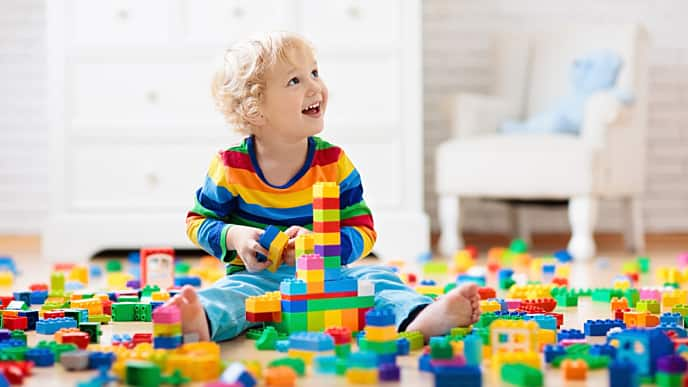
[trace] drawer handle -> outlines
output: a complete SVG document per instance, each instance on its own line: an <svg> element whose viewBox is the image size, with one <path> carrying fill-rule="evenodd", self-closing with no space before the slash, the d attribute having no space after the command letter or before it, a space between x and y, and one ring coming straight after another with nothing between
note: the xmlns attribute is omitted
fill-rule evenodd
<svg viewBox="0 0 688 387"><path fill-rule="evenodd" d="M157 92L153 91L150 91L146 93L146 98L150 104L157 104L159 101L159 95Z"/></svg>
<svg viewBox="0 0 688 387"><path fill-rule="evenodd" d="M127 9L121 9L117 12L116 16L119 21L124 22L128 20L130 15L130 11Z"/></svg>

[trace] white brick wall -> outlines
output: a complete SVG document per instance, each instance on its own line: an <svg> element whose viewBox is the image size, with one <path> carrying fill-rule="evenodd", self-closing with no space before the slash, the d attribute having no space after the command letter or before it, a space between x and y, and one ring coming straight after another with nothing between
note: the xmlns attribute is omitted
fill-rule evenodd
<svg viewBox="0 0 688 387"><path fill-rule="evenodd" d="M433 228L437 229L436 216L436 201L434 193L434 152L437 144L449 137L448 121L441 111L441 101L449 94L460 91L488 92L491 84L484 31L507 28L523 25L538 25L583 22L620 23L638 21L645 25L651 36L649 87L649 115L646 190L643 212L647 231L653 232L674 231L688 231L688 38L688 2L681 0L652 1L648 0L583 0L574 3L562 0L425 0L423 21L425 117L425 191L426 209L433 220ZM499 204L474 200L467 202L464 208L465 230L508 232L506 207ZM530 222L534 231L565 231L569 229L565 209L529 211ZM598 230L619 231L625 222L625 213L617 201L604 201L600 208Z"/></svg>

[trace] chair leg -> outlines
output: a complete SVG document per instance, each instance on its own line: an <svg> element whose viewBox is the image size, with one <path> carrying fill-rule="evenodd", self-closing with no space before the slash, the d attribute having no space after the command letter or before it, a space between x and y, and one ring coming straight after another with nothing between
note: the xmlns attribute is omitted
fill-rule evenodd
<svg viewBox="0 0 688 387"><path fill-rule="evenodd" d="M598 206L598 202L597 198L590 196L582 196L578 197L574 197L569 200L569 219L572 231L572 235L568 245L568 252L577 260L588 260L595 256L596 250L593 234L597 216Z"/></svg>
<svg viewBox="0 0 688 387"><path fill-rule="evenodd" d="M625 229L624 238L627 249L635 253L642 253L645 251L645 247L644 224L642 210L642 199L639 197L631 197L624 199L624 203L628 217L628 221Z"/></svg>
<svg viewBox="0 0 688 387"><path fill-rule="evenodd" d="M460 234L461 230L461 221L460 200L458 196L452 195L441 195L438 204L438 214L441 230L440 238L438 244L440 254L448 257L453 255L458 249L463 248L464 242Z"/></svg>

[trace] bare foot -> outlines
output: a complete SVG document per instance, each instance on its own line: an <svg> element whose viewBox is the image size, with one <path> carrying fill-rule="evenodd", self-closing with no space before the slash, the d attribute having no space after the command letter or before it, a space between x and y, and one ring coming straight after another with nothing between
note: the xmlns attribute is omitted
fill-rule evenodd
<svg viewBox="0 0 688 387"><path fill-rule="evenodd" d="M196 290L191 285L185 285L178 294L171 298L166 304L168 305L172 304L177 306L181 310L182 330L182 334L193 333L197 333L200 341L210 341L209 328L206 319L204 309L198 297Z"/></svg>
<svg viewBox="0 0 688 387"><path fill-rule="evenodd" d="M464 327L477 322L480 315L478 288L477 284L472 283L462 285L453 289L448 293L439 297L419 313L406 329L408 331L420 331L426 339L432 336L446 335L453 327Z"/></svg>

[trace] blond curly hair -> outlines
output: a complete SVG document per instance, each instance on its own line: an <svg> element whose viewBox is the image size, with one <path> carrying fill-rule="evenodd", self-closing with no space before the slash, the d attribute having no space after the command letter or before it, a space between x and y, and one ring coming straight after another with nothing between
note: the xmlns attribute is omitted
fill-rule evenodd
<svg viewBox="0 0 688 387"><path fill-rule="evenodd" d="M216 107L223 115L226 122L237 132L247 135L253 133L254 129L249 120L260 115L259 108L264 96L266 84L265 75L269 68L279 61L289 61L288 54L289 49L305 47L314 50L312 45L302 37L296 34L287 32L273 32L261 36L241 41L235 44L225 52L222 67L214 75L211 86L211 91Z"/></svg>

